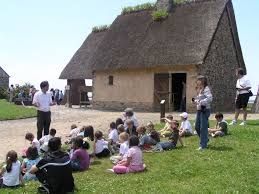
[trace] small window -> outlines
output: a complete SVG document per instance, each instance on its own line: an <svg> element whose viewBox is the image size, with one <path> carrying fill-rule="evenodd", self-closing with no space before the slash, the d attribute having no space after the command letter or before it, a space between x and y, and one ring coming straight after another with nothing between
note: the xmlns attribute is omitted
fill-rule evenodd
<svg viewBox="0 0 259 194"><path fill-rule="evenodd" d="M108 84L111 85L113 85L113 76L109 76L108 78L109 80Z"/></svg>

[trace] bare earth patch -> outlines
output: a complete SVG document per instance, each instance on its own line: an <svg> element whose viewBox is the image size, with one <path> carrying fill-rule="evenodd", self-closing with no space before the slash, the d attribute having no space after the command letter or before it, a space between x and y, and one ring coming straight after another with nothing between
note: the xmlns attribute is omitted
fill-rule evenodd
<svg viewBox="0 0 259 194"><path fill-rule="evenodd" d="M63 140L67 137L65 137L69 132L71 124L77 124L79 128L84 125L93 125L94 129L103 131L107 132L110 122L115 121L117 118L122 116L122 112L113 112L99 111L95 110L74 108L70 109L63 106L56 106L52 108L52 118L51 127L57 129L57 136L61 136ZM36 127L36 118L31 118L33 119L28 119L8 121L0 121L0 135L1 139L0 154L0 162L4 161L6 153L11 149L16 150L20 154L22 149L28 146L28 142L25 141L24 137L26 132L32 132L36 135L37 128ZM149 120L155 123L159 122L160 114L158 113L147 113L137 112L136 115L138 119L140 124L146 124ZM259 119L259 114L251 114L247 116L249 120L254 120ZM233 114L225 114L225 119L233 119ZM179 113L171 113L174 115L175 119L179 119ZM188 117L192 120L195 116L195 114L192 114ZM214 119L212 114L211 119Z"/></svg>

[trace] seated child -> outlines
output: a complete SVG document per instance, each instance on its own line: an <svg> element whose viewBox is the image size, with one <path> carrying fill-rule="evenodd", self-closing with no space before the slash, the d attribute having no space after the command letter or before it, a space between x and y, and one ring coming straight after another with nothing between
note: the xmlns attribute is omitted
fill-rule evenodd
<svg viewBox="0 0 259 194"><path fill-rule="evenodd" d="M125 121L126 127L126 131L129 135L130 136L134 136L132 135L138 136L138 133L136 131L136 126L135 128L133 120L129 119Z"/></svg>
<svg viewBox="0 0 259 194"><path fill-rule="evenodd" d="M111 122L113 123L110 123L110 127L108 136L109 148L112 153L115 153L116 149L117 151L116 147L116 143L117 143L119 138L118 137L118 133L117 131L115 122Z"/></svg>
<svg viewBox="0 0 259 194"><path fill-rule="evenodd" d="M41 146L40 145L40 150L43 152L47 152L48 150L48 143L51 138L55 137L56 133L56 130L52 128L53 129L50 129L49 135L46 135L42 137L39 141Z"/></svg>
<svg viewBox="0 0 259 194"><path fill-rule="evenodd" d="M94 149L94 153L97 158L107 157L110 156L110 150L108 148L108 141L105 141L103 137L103 133L100 131L96 131L95 134L95 140Z"/></svg>
<svg viewBox="0 0 259 194"><path fill-rule="evenodd" d="M118 164L113 167L112 171L116 173L117 174L122 174L134 172L139 172L144 171L145 167L145 166L143 163L143 158L141 149L138 147L139 143L139 141L138 137L133 135L133 136L130 137L129 141L129 145L130 149L128 151L127 155L127 159L122 161L118 162Z"/></svg>
<svg viewBox="0 0 259 194"><path fill-rule="evenodd" d="M117 118L115 122L116 126L116 129L118 129L118 126L122 124L123 126L124 124L124 123L122 119L121 118Z"/></svg>
<svg viewBox="0 0 259 194"><path fill-rule="evenodd" d="M151 131L155 130L154 125L151 121L149 122L148 122L146 127L147 131L148 136L151 132Z"/></svg>
<svg viewBox="0 0 259 194"><path fill-rule="evenodd" d="M121 124L117 126L118 135L121 133L125 132L125 128L123 124Z"/></svg>
<svg viewBox="0 0 259 194"><path fill-rule="evenodd" d="M178 130L179 125L178 121L172 121L168 119L165 120L169 123L170 123L171 129L171 135L169 137L169 141L165 142L161 142L159 143L163 149L164 150L170 150L176 148L176 146L178 141L178 139L181 144L183 147L183 144L181 140L181 137L179 135L179 128Z"/></svg>
<svg viewBox="0 0 259 194"><path fill-rule="evenodd" d="M227 135L228 131L228 125L226 121L224 120L223 119L223 114L221 113L216 113L215 117L217 121L216 127L214 129L210 128L208 129L209 133L212 137L219 137L217 136L221 137Z"/></svg>
<svg viewBox="0 0 259 194"><path fill-rule="evenodd" d="M17 154L16 152L12 150L13 151L9 151L6 156L6 163L2 168L0 174L1 179L1 183L0 187L17 187L22 184L23 184L23 181L21 173L21 164L19 160L18 159Z"/></svg>
<svg viewBox="0 0 259 194"><path fill-rule="evenodd" d="M40 143L37 139L37 137L36 139L32 133L26 133L25 138L27 140L31 143L32 146L37 148L38 152L39 154L40 152Z"/></svg>
<svg viewBox="0 0 259 194"><path fill-rule="evenodd" d="M152 138L151 136L146 134L146 128L143 126L141 126L137 128L137 131L140 143L139 142L139 147L145 150L149 150L153 148L151 147L157 144L157 141Z"/></svg>
<svg viewBox="0 0 259 194"><path fill-rule="evenodd" d="M89 168L90 160L88 152L85 150L89 148L89 144L87 143L84 144L82 137L77 137L73 139L72 140L72 148L73 150L72 155L70 159L71 159L71 166L73 171L83 171L88 169Z"/></svg>
<svg viewBox="0 0 259 194"><path fill-rule="evenodd" d="M84 126L80 128L80 132L76 135L82 137L83 139L84 135L86 126Z"/></svg>
<svg viewBox="0 0 259 194"><path fill-rule="evenodd" d="M94 130L93 126L89 125L85 127L84 133L84 137L83 139L85 143L86 141L89 145L89 150L88 148L89 153L93 153L94 149L93 151L94 145Z"/></svg>
<svg viewBox="0 0 259 194"><path fill-rule="evenodd" d="M181 114L180 115L182 121L181 124L179 131L180 131L180 136L183 137L192 136L192 128L191 124L188 119L188 113L184 112Z"/></svg>
<svg viewBox="0 0 259 194"><path fill-rule="evenodd" d="M78 125L72 124L71 126L71 130L69 136L68 137L72 138L70 139L77 137L77 136L80 132L80 129L76 126Z"/></svg>
<svg viewBox="0 0 259 194"><path fill-rule="evenodd" d="M114 164L116 164L120 161L126 159L127 153L129 148L128 141L129 136L128 133L124 132L119 135L120 148L119 151L119 156L111 156L110 159Z"/></svg>
<svg viewBox="0 0 259 194"><path fill-rule="evenodd" d="M163 137L169 137L171 134L171 126L169 122L166 122L166 123L163 129L160 130L160 135ZM168 115L166 118L171 121L173 120L173 116L172 115Z"/></svg>
<svg viewBox="0 0 259 194"><path fill-rule="evenodd" d="M28 148L26 152L26 157L23 161L21 168L23 173L24 173L23 179L26 181L33 180L37 180L36 175L31 174L29 171L30 171L32 166L35 165L37 165L41 158L40 158L36 147L31 146L31 147Z"/></svg>

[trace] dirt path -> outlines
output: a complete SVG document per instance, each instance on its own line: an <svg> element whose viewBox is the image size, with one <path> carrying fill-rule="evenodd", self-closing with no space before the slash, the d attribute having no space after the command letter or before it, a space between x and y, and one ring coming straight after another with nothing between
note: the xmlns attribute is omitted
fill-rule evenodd
<svg viewBox="0 0 259 194"><path fill-rule="evenodd" d="M57 129L57 136L61 136L63 140L69 132L70 124L77 124L79 127L85 125L93 125L95 130L101 130L105 132L107 131L110 122L115 120L116 118L121 117L122 113L120 112L107 112L94 110L74 108L73 109L69 109L63 106L56 106L52 108L52 120L51 127ZM0 153L0 162L4 160L6 155L7 151L13 149L20 153L22 149L29 144L24 140L24 136L26 132L32 132L36 135L36 117L31 119L27 119L10 121L0 121L0 136L1 140ZM159 121L159 113L142 113L138 112L136 115L138 119L140 124L145 124L149 121L156 123ZM259 114L249 115L249 119L259 119ZM225 114L225 119L232 119L233 115L229 114ZM175 117L175 119L179 119L179 113L172 113ZM195 114L190 115L190 119L194 119Z"/></svg>

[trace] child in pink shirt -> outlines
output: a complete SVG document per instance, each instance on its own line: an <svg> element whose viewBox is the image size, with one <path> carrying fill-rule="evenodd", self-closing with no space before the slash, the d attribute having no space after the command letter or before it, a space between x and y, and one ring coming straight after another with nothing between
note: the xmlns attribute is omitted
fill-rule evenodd
<svg viewBox="0 0 259 194"><path fill-rule="evenodd" d="M138 147L139 143L139 141L138 137L133 135L133 136L130 137L129 141L129 145L130 149L128 151L127 155L127 159L125 160L120 161L116 166L114 166L112 170L117 174L122 174L134 172L140 172L144 170L145 168L143 162L142 152L140 148Z"/></svg>

